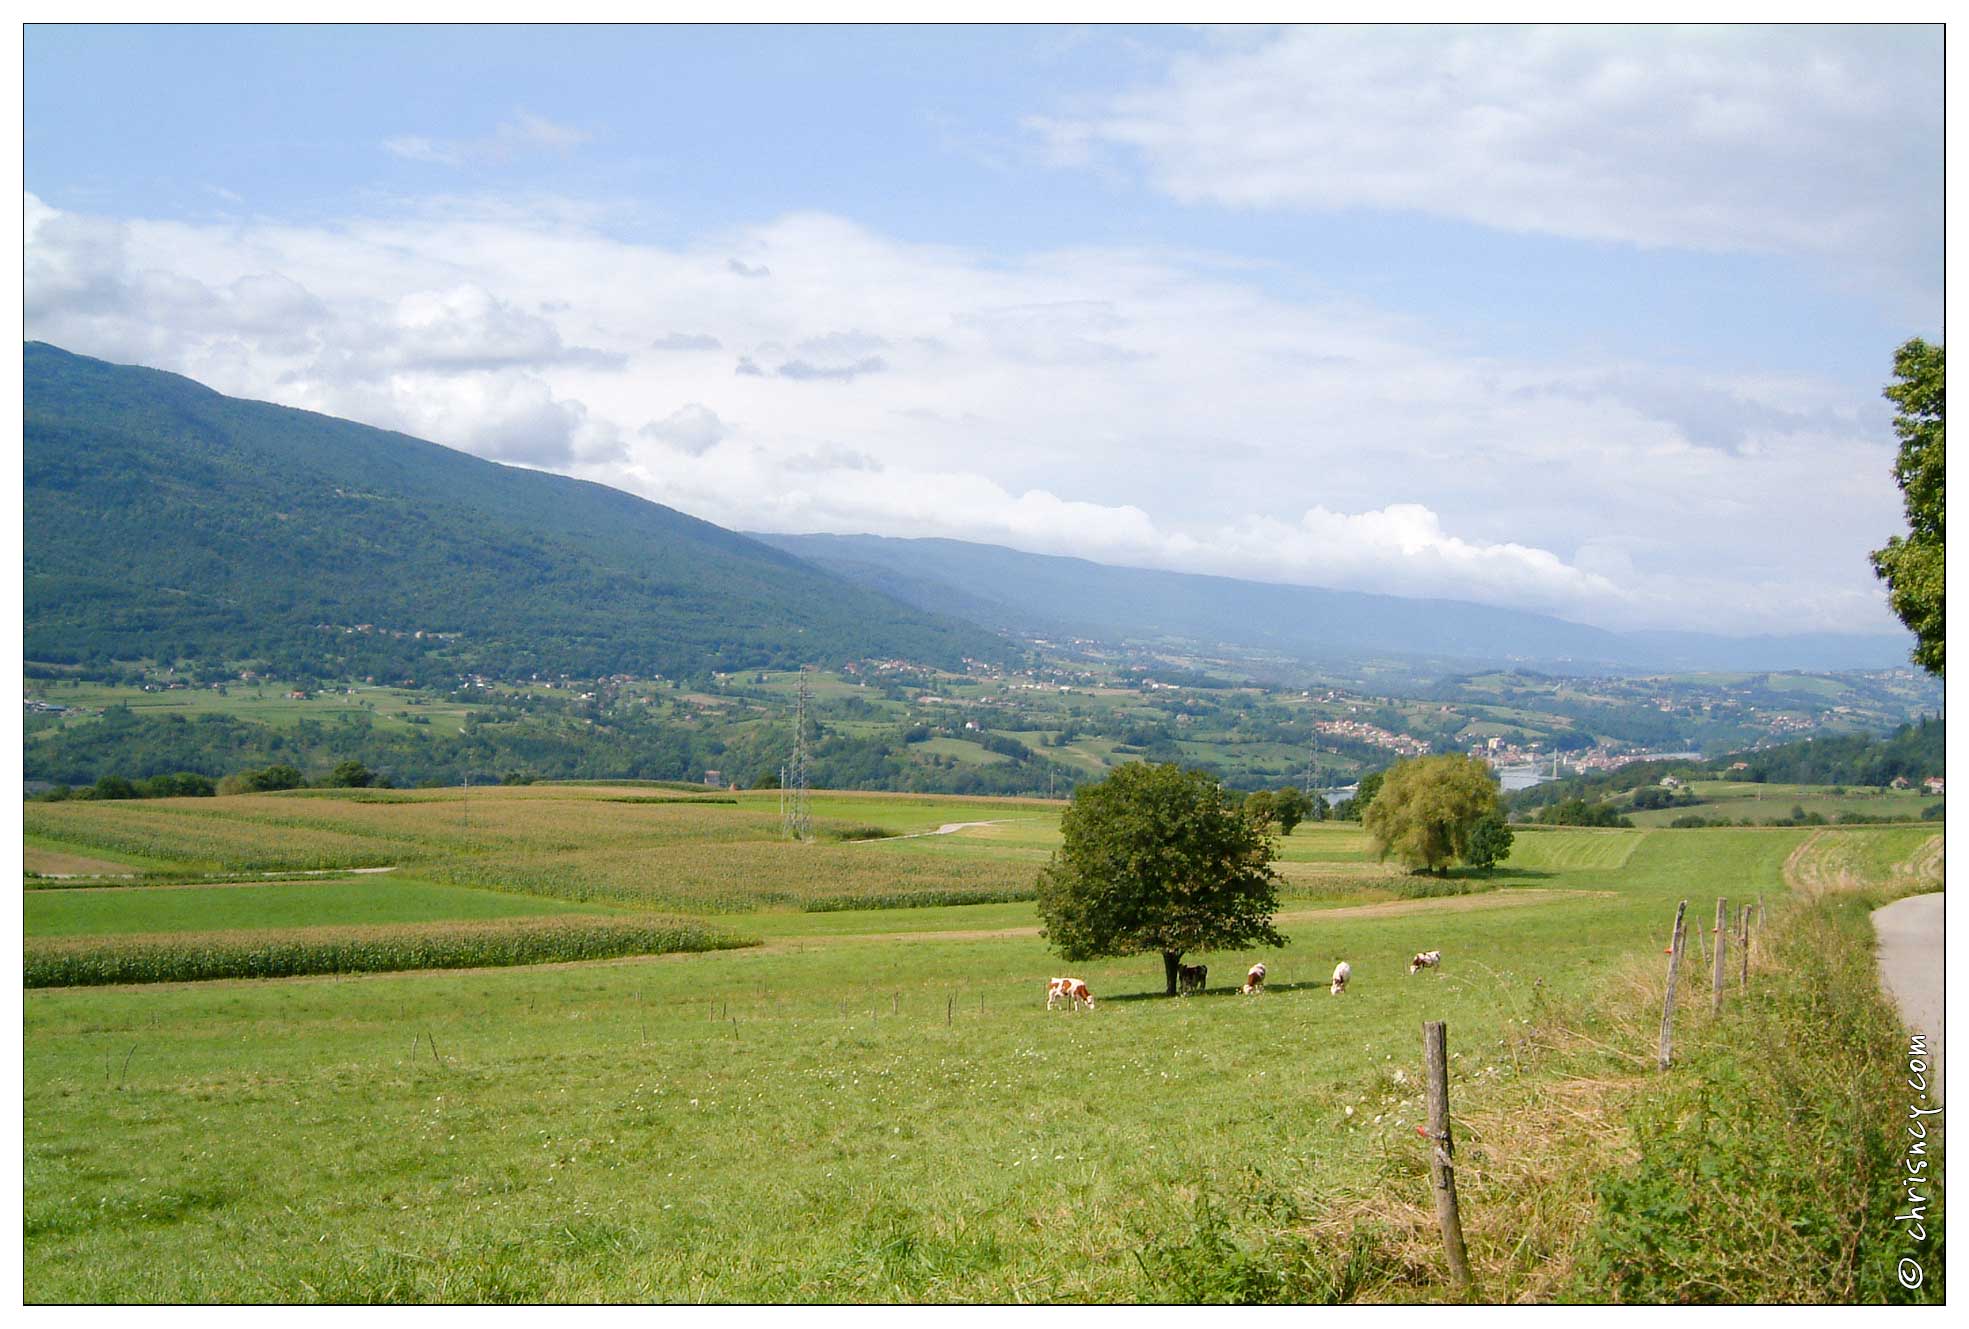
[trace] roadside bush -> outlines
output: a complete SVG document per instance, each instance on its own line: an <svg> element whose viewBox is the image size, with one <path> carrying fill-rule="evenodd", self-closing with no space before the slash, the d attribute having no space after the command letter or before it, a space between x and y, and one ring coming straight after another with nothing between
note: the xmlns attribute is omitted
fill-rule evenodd
<svg viewBox="0 0 1969 1329"><path fill-rule="evenodd" d="M1577 1263L1578 1296L1632 1303L1829 1303L1940 1302L1943 1298L1939 1117L1927 1117L1926 1232L1919 1240L1893 1216L1908 1206L1903 1165L1912 1141L1906 1127L1915 1095L1906 1083L1907 1035L1878 987L1868 909L1880 901L1859 893L1797 900L1763 934L1751 991L1735 999L1724 1019L1692 1028L1675 1070L1638 1099L1632 1117L1641 1159L1598 1183L1597 1213ZM1897 1260L1917 1258L1927 1273L1927 1286L1910 1293L1896 1279Z"/></svg>
<svg viewBox="0 0 1969 1329"><path fill-rule="evenodd" d="M758 944L757 940L716 931L690 920L660 917L519 920L138 937L91 937L29 942L26 948L24 986L31 988L434 969L493 967L736 948Z"/></svg>

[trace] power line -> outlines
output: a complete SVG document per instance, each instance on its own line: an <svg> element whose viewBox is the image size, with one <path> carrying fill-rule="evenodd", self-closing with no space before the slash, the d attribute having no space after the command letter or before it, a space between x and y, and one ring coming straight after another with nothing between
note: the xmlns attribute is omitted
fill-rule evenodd
<svg viewBox="0 0 1969 1329"><path fill-rule="evenodd" d="M789 761L782 771L782 830L787 837L799 841L811 840L813 835L808 795L807 709L810 696L807 671L804 667L800 671L796 699L793 745Z"/></svg>

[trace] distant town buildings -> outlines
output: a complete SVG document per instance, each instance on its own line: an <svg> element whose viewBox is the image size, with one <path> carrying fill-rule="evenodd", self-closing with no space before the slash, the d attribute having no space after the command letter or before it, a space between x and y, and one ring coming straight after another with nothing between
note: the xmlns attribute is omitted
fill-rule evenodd
<svg viewBox="0 0 1969 1329"><path fill-rule="evenodd" d="M1349 720L1324 720L1314 722L1315 732L1367 744L1393 751L1404 757L1423 756L1432 750L1428 742L1406 734L1397 734L1365 721Z"/></svg>

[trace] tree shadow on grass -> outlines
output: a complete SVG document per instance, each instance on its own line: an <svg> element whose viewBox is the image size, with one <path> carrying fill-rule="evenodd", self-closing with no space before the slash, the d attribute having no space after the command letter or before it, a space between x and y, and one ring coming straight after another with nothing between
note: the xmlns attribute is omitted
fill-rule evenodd
<svg viewBox="0 0 1969 1329"><path fill-rule="evenodd" d="M1163 991L1129 993L1097 999L1103 1003L1123 1003L1150 1000L1174 1001L1195 998L1217 999L1242 996L1240 986L1228 986L1189 993L1173 998ZM1261 995L1268 995L1305 990L1326 991L1330 986L1330 979L1313 982L1284 983L1280 982L1267 982Z"/></svg>

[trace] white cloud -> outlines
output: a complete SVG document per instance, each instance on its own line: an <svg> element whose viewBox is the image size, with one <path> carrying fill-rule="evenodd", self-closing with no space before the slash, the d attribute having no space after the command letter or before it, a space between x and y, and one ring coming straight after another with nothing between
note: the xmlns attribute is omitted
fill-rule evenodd
<svg viewBox="0 0 1969 1329"><path fill-rule="evenodd" d="M638 432L641 437L667 444L691 456L700 456L714 447L729 433L729 429L716 413L699 403L688 403L661 420L644 425Z"/></svg>
<svg viewBox="0 0 1969 1329"><path fill-rule="evenodd" d="M499 124L491 134L475 139L438 139L416 134L396 135L382 141L384 151L402 159L455 168L471 165L503 165L519 157L542 152L564 155L589 140L592 135L522 110L513 119Z"/></svg>
<svg viewBox="0 0 1969 1329"><path fill-rule="evenodd" d="M1931 323L1939 320L1942 243L1942 49L1940 25L1917 27L1320 27L1285 29L1268 40L1231 42L1176 60L1158 83L1089 102L1081 113L1028 120L1057 166L1103 164L1116 152L1138 160L1155 186L1179 200L1241 208L1409 210L1511 230L1626 244L1803 255L1834 281L1860 274Z"/></svg>
<svg viewBox="0 0 1969 1329"><path fill-rule="evenodd" d="M1010 258L895 241L834 217L803 213L676 247L627 241L590 225L573 208L522 215L469 206L316 226L113 222L58 212L27 199L27 333L79 352L185 372L222 390L351 417L484 454L612 483L730 527L960 537L1125 563L1534 607L1602 623L1760 630L1890 627L1864 556L1900 525L1890 436L1875 388L1620 362L1547 365L1481 357L1358 302L1272 295L1231 265L1142 251L1082 250ZM736 249L773 270L773 281L733 281L727 257ZM679 355L677 338L732 352Z"/></svg>

